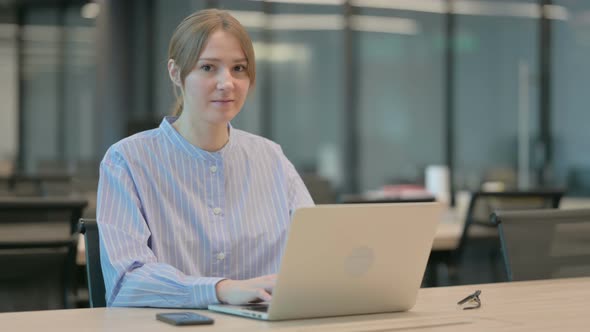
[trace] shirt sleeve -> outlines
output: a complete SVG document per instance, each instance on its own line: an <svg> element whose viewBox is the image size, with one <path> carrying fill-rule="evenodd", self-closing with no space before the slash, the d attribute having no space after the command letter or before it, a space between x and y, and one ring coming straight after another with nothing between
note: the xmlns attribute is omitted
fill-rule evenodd
<svg viewBox="0 0 590 332"><path fill-rule="evenodd" d="M117 158L115 152L109 151L101 164L97 203L97 222L99 227L101 264L105 283L107 306L160 307L193 308L206 308L208 304L219 303L214 286L224 278L215 278L186 275L171 265L159 262L149 245L151 233L142 212L141 202L127 164L121 158Z"/></svg>

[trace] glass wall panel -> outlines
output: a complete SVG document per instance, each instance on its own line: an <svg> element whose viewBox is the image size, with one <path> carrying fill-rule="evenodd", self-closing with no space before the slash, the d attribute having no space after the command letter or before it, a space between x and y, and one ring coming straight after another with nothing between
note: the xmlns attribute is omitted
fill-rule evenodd
<svg viewBox="0 0 590 332"><path fill-rule="evenodd" d="M398 2L393 1L389 9L357 8L353 21L355 32L355 51L358 55L358 112L360 132L360 185L362 190L371 190L379 188L385 184L400 183L420 183L425 165L443 163L444 149L443 93L444 17L442 13L430 12L418 9L410 10L395 9Z"/></svg>
<svg viewBox="0 0 590 332"><path fill-rule="evenodd" d="M587 90L590 85L590 22L590 2L583 0L556 0L554 4L568 19L553 22L552 48L553 63L552 72L552 107L553 151L556 180L558 184L567 185L570 193L590 195L590 153L588 153L588 142L590 142L590 133L588 129L590 122L590 95Z"/></svg>
<svg viewBox="0 0 590 332"><path fill-rule="evenodd" d="M512 187L517 185L518 143L521 134L521 162L526 163L526 170L530 171L535 162L533 147L538 137L538 36L540 11L536 1L504 0L500 1L459 1L455 9L458 14L456 18L455 97L456 102L454 122L455 158L455 188L477 190L483 181L499 180Z"/></svg>
<svg viewBox="0 0 590 332"><path fill-rule="evenodd" d="M17 27L15 23L15 18L14 11L4 10L0 15L0 99L2 102L0 105L0 174L9 173L14 166L18 151L18 100L17 51L16 45Z"/></svg>
<svg viewBox="0 0 590 332"><path fill-rule="evenodd" d="M23 150L25 155L25 172L36 172L38 163L44 160L53 160L57 158L59 150L58 143L58 138L60 127L58 123L60 118L58 111L58 105L60 92L59 87L59 55L60 29L58 25L58 8L32 8L25 12L22 40L22 84L24 97L22 101L21 110L24 114L24 125L25 145Z"/></svg>
<svg viewBox="0 0 590 332"><path fill-rule="evenodd" d="M285 153L301 172L316 172L330 180L334 186L342 186L342 156L344 152L343 122L344 116L344 71L348 70L344 65L344 26L343 7L339 5L308 5L280 4L273 4L270 25L271 43L264 60L271 70L272 99L270 103L272 114L272 129L271 138L281 144Z"/></svg>
<svg viewBox="0 0 590 332"><path fill-rule="evenodd" d="M24 171L29 172L64 170L75 171L78 160L90 160L95 159L93 118L94 120L96 83L95 32L95 21L91 18L82 18L81 5L74 5L66 8L34 7L26 7L24 11L22 71L23 90L22 109L24 116L24 145L25 160Z"/></svg>
<svg viewBox="0 0 590 332"><path fill-rule="evenodd" d="M94 126L96 79L96 35L95 20L91 18L85 18L81 16L81 6L72 6L67 9L65 14L64 45L63 55L64 57L63 76L65 87L64 95L65 121L62 127L65 132L65 153L66 160L71 165L80 160L95 160L95 130Z"/></svg>

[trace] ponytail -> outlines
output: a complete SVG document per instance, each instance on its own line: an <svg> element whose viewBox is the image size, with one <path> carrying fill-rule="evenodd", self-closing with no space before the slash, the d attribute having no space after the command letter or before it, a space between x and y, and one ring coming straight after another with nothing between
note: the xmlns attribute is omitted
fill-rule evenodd
<svg viewBox="0 0 590 332"><path fill-rule="evenodd" d="M177 117L181 115L183 108L183 99L182 95L178 96L177 96L175 104L173 109L172 116L176 116Z"/></svg>
<svg viewBox="0 0 590 332"><path fill-rule="evenodd" d="M176 117L180 116L183 110L184 103L182 90L178 91L180 90L177 86L173 86L173 91L176 98L176 100L172 109L172 116Z"/></svg>

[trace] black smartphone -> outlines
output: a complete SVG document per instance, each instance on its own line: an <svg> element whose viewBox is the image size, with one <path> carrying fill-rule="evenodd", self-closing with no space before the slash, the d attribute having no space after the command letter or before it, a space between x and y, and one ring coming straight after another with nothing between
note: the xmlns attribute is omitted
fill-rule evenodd
<svg viewBox="0 0 590 332"><path fill-rule="evenodd" d="M199 325L212 324L215 322L212 318L193 312L172 312L168 313L156 313L156 319L170 324L178 326L187 325Z"/></svg>

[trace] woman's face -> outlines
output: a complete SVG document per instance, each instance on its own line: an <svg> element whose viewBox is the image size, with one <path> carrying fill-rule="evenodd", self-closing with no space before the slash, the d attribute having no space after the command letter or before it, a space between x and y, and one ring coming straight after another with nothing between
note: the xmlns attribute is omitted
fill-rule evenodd
<svg viewBox="0 0 590 332"><path fill-rule="evenodd" d="M217 30L210 37L195 66L185 78L183 92L185 112L192 112L201 120L213 125L225 124L234 118L240 111L245 101L250 84L250 79L247 72L248 62L237 38L222 30Z"/></svg>

